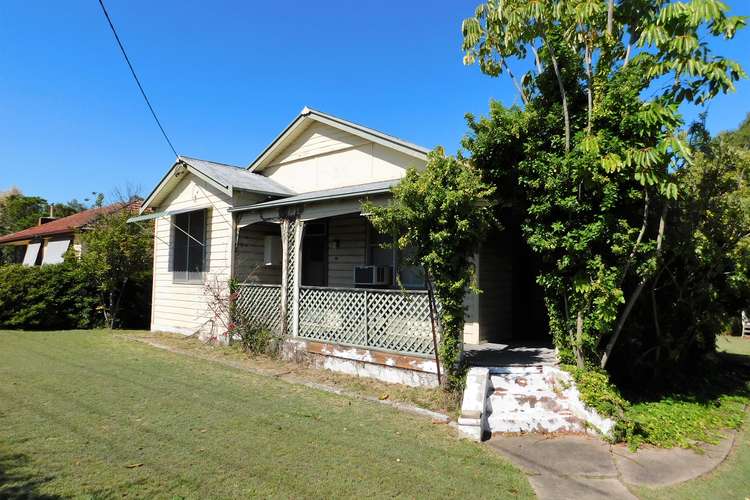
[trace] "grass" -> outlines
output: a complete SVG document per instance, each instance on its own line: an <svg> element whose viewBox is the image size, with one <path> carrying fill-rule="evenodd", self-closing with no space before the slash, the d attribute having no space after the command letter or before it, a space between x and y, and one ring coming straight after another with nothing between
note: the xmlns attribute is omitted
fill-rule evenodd
<svg viewBox="0 0 750 500"><path fill-rule="evenodd" d="M143 497L169 498L304 497L320 498L365 496L384 497L458 497L469 491L476 497L533 497L524 475L484 447L456 439L455 430L372 403L333 395L204 361L161 351L103 331L44 332L0 332L0 498L80 498Z"/></svg>
<svg viewBox="0 0 750 500"><path fill-rule="evenodd" d="M632 450L644 444L667 448L674 447L690 448L703 443L715 443L723 437L723 431L730 429L736 430L741 427L745 418L745 409L750 400L750 340L736 337L719 337L718 342L719 352L694 369L692 378L684 381L680 389L668 394L659 394L652 399L626 400L609 380L607 373L593 370L584 371L568 366L563 367L573 374L584 402L603 415L617 420L614 441L625 441ZM643 393L640 389L631 392L631 396L640 397Z"/></svg>
<svg viewBox="0 0 750 500"><path fill-rule="evenodd" d="M207 344L194 337L187 337L177 334L140 331L127 333L126 336L156 343L186 354L221 362L227 361L247 369L272 374L282 373L286 376L294 377L348 391L359 395L409 403L458 418L461 394L451 394L437 388L419 388L381 382L377 380L334 373L330 371L313 368L303 364L271 358L267 356L242 352L238 347Z"/></svg>
<svg viewBox="0 0 750 500"><path fill-rule="evenodd" d="M723 336L719 336L717 340L717 346L720 351L738 355L750 356L750 337Z"/></svg>
<svg viewBox="0 0 750 500"><path fill-rule="evenodd" d="M662 500L671 499L685 499L728 498L744 499L750 497L750 436L750 432L745 425L745 429L738 433L734 448L725 462L712 472L700 478L673 487L656 489L641 488L636 491L639 497L646 499ZM736 337L720 337L718 344L721 350L735 356L743 356L746 363L750 364L750 340L743 339ZM750 416L746 413L746 422Z"/></svg>
<svg viewBox="0 0 750 500"><path fill-rule="evenodd" d="M627 443L633 448L645 443L663 447L691 447L700 442L715 443L722 437L722 431L728 429L740 430L745 417L745 408L750 401L750 358L744 355L746 347L745 340L739 338L719 337L718 342L720 351L715 358L696 368L695 373L698 377L686 384L684 390L655 401L646 401L631 405L625 412L625 422L629 427L626 432Z"/></svg>

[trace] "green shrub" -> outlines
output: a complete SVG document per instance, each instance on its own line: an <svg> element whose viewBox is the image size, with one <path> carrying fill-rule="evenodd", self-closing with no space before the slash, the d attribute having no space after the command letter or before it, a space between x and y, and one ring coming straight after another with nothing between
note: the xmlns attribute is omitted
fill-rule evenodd
<svg viewBox="0 0 750 500"><path fill-rule="evenodd" d="M608 375L605 371L579 369L574 366L564 365L563 368L571 373L581 396L581 400L588 406L594 409L602 416L618 420L622 418L630 405L623 397L615 386L611 383Z"/></svg>
<svg viewBox="0 0 750 500"><path fill-rule="evenodd" d="M280 338L272 333L269 329L243 317L235 316L235 321L229 324L229 336L231 343L238 346L242 351L257 354L263 354L273 356L277 355L280 345Z"/></svg>
<svg viewBox="0 0 750 500"><path fill-rule="evenodd" d="M650 444L661 447L694 447L698 442L715 443L722 437L721 431L727 429L739 429L743 422L748 398L740 396L723 396L711 401L694 401L677 398L666 398L660 401L639 403L632 406L617 426L618 440L625 441L632 450L643 444Z"/></svg>
<svg viewBox="0 0 750 500"><path fill-rule="evenodd" d="M0 328L44 329L90 328L97 325L96 302L96 292L87 275L73 261L65 263L41 266L27 267L15 264L0 266Z"/></svg>

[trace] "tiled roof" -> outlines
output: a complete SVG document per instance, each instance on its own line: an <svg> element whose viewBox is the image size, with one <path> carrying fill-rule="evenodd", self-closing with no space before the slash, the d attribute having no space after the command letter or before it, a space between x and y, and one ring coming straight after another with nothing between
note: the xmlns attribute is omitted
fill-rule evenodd
<svg viewBox="0 0 750 500"><path fill-rule="evenodd" d="M87 210L42 224L0 237L0 244L31 239L33 238L71 233L91 223L99 216L109 214L121 209L125 206L123 203L116 203L108 206L95 208Z"/></svg>

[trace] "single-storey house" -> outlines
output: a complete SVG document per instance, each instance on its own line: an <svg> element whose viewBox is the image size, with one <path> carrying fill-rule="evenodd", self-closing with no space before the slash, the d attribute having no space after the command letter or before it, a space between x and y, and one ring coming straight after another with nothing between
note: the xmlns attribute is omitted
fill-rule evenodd
<svg viewBox="0 0 750 500"><path fill-rule="evenodd" d="M12 246L14 250L14 262L29 266L59 263L63 261L64 255L71 246L76 254L80 256L82 249L81 233L89 228L98 217L112 213L123 208L123 204L117 203L111 205L89 209L72 215L60 218L48 217L40 217L38 225L10 234L0 236L0 246Z"/></svg>
<svg viewBox="0 0 750 500"><path fill-rule="evenodd" d="M220 328L209 306L206 287L213 283L238 282L238 308L247 316L275 332L287 335L291 344L327 368L411 384L434 384L436 371L428 297L420 270L407 264L404 253L381 246L388 238L376 232L361 209L362 200L388 204L391 189L410 168L422 169L426 164L429 149L380 132L306 107L246 168L180 156L141 205L141 215L130 221L155 220L151 330L215 336ZM533 318L523 317L524 304L533 300L515 297L511 289L524 290L523 276L512 271L518 264L517 244L507 230L491 235L476 257L481 295L466 294L467 320L464 343L476 344L528 338Z"/></svg>

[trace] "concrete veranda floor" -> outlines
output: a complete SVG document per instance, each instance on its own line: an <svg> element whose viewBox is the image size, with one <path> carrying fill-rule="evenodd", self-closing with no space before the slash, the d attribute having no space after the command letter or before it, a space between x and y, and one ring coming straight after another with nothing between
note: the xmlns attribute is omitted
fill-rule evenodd
<svg viewBox="0 0 750 500"><path fill-rule="evenodd" d="M636 499L626 486L667 486L677 484L700 476L712 470L725 460L734 443L735 433L729 433L718 445L703 445L703 453L680 448L664 449L644 447L633 453L623 445L611 445L596 437L579 435L547 435L531 434L507 436L501 435L493 436L486 444L510 460L527 474L529 481L540 499Z"/></svg>

